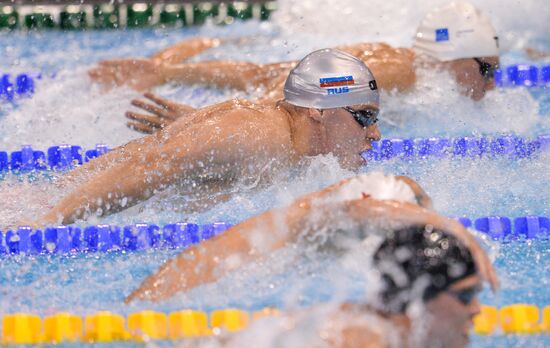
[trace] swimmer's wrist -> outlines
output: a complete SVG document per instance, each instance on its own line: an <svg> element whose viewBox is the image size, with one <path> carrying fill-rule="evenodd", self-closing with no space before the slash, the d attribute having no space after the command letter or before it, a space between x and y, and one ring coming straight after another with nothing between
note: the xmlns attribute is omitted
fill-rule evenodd
<svg viewBox="0 0 550 348"><path fill-rule="evenodd" d="M163 83L165 83L169 81L169 72L168 65L164 64L165 63L160 62L157 67L157 71L159 76Z"/></svg>

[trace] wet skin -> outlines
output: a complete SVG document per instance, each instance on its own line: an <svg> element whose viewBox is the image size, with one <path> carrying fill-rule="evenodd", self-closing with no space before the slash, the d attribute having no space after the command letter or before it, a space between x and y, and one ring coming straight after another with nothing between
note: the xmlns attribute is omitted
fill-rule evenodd
<svg viewBox="0 0 550 348"><path fill-rule="evenodd" d="M323 340L333 347L389 347L390 336L398 336L403 347L444 347L461 348L467 346L473 316L479 313L479 305L475 291L467 304L461 302L457 294L473 287L478 288L483 280L488 281L494 289L498 286L496 275L488 257L468 231L458 222L441 216L429 209L410 203L367 198L319 205L323 198L345 182L341 182L325 189L298 199L287 208L273 210L247 220L233 227L226 232L187 250L165 264L154 274L149 277L125 301L142 300L159 301L167 299L181 291L188 291L198 286L215 281L230 272L237 272L240 267L267 254L296 242L298 236L314 232L319 228L337 225L336 221L348 219L367 226L378 221L386 221L396 228L406 225L430 224L435 228L442 229L455 236L469 249L472 254L478 273L455 282L425 304L425 311L422 316L412 319L405 313L385 314L374 310L371 306L358 303L344 303L338 306L321 321L330 326L334 318L340 318L328 332L319 332ZM418 341L410 338L417 335L413 320L421 320L422 331ZM284 314L286 322L292 323L297 313L289 312ZM381 330L375 326L382 323L393 330ZM364 320L365 316L376 317L375 321ZM311 225L310 214L314 214L315 224ZM227 337L227 343L231 343L231 337Z"/></svg>
<svg viewBox="0 0 550 348"><path fill-rule="evenodd" d="M315 233L315 228L336 228L339 220L366 226L383 222L387 223L391 222L392 226L429 224L453 234L466 246L470 249L478 270L479 275L490 283L493 289L498 288L498 282L493 268L487 256L471 234L459 223L418 205L390 200L378 200L365 197L361 199L319 205L314 203L341 185L337 184L326 189L298 199L286 208L272 210L242 222L221 235L185 250L173 259L168 261L156 272L144 280L140 287L127 297L127 302L137 299L155 301L165 300L182 291L188 291L200 285L212 282L243 265L295 242L299 236L310 233ZM254 241L264 240L260 249ZM315 216L315 223L311 224L311 216ZM238 264L230 261L235 259L240 260Z"/></svg>
<svg viewBox="0 0 550 348"><path fill-rule="evenodd" d="M285 79L291 69L295 66L296 62L287 62L268 64L257 64L249 62L231 61L204 61L189 63L178 63L209 48L218 47L224 41L207 38L198 38L179 43L160 52L151 58L123 59L100 62L97 67L90 69L89 74L93 80L107 87L115 85L127 85L139 91L143 91L168 82L178 82L190 84L205 84L225 88L233 88L245 91L262 91L257 97L258 101L276 100L283 98L283 88ZM341 46L337 48L353 55L365 62L376 78L379 88L389 91L396 90L402 92L412 89L416 81L415 65L417 58L413 50L406 48L395 48L383 43L362 43L353 45ZM486 91L494 88L494 79L484 79L479 73L479 65L471 58L436 63L451 71L460 87L459 92L476 100L482 99ZM480 57L481 60L493 64L498 62L498 57Z"/></svg>
<svg viewBox="0 0 550 348"><path fill-rule="evenodd" d="M103 215L125 209L174 184L185 182L199 195L206 196L201 190L201 186L212 187L219 191L230 189L240 180L246 179L255 180L262 168L268 166L272 172L291 166L306 157L332 153L336 155L342 166L355 169L363 163L359 153L370 146L370 142L379 138L380 134L375 124L365 129L354 120L350 113L342 109L327 113L314 109L298 108L284 102L265 104L253 104L246 101L233 100L204 108L178 119L158 132L133 141L79 167L61 179L58 185L72 187L71 191L39 220L19 222L34 227L60 223L67 224L92 215ZM356 105L356 109L375 106Z"/></svg>
<svg viewBox="0 0 550 348"><path fill-rule="evenodd" d="M458 291L467 290L473 287L481 287L481 280L479 276L475 275L463 279L452 284L447 291L443 291L435 298L426 304L426 308L430 316L428 334L437 346L443 347L456 348L466 347L469 342L469 335L473 325L473 317L480 313L480 305L476 295L471 302L464 304L451 294Z"/></svg>
<svg viewBox="0 0 550 348"><path fill-rule="evenodd" d="M494 78L490 78L481 74L480 71L480 65L472 58L465 58L451 61L443 64L445 66L450 70L455 77L460 89L461 94L465 95L477 101L482 99L488 91L492 90L496 87ZM499 64L499 57L482 57L478 60L491 64L493 67Z"/></svg>

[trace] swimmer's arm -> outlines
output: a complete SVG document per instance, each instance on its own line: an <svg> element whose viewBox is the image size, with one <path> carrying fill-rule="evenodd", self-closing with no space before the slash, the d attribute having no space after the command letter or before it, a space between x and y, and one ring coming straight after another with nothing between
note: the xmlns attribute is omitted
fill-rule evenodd
<svg viewBox="0 0 550 348"><path fill-rule="evenodd" d="M414 54L412 50L404 48L394 48L384 43L367 43L340 47L338 48L357 57L363 60L372 72L379 88L389 91L396 89L399 91L406 91L411 89L416 81L416 77L414 65Z"/></svg>
<svg viewBox="0 0 550 348"><path fill-rule="evenodd" d="M114 165L125 160L134 154L143 152L143 151L156 143L162 143L175 136L180 130L200 123L218 114L226 111L240 105L244 107L248 107L252 104L244 100L233 99L224 102L208 106L200 109L196 109L185 116L177 118L174 122L164 128L166 132L155 132L154 134L133 140L126 144L118 147L97 158L93 159L85 164L76 168L62 177L57 183L57 187L64 187L73 183L81 181L84 178L89 177L100 171L108 169ZM149 93L149 99L154 100L164 100L155 95Z"/></svg>
<svg viewBox="0 0 550 348"><path fill-rule="evenodd" d="M161 152L149 149L143 157L132 155L131 157L105 167L95 167L96 171L87 179L70 193L64 197L45 215L34 225L41 226L58 223L65 224L73 223L76 219L83 218L91 214L103 215L124 209L150 197L156 190L161 189L170 183L170 172L166 169L172 166L168 158L163 158ZM151 159L149 163L146 158Z"/></svg>
<svg viewBox="0 0 550 348"><path fill-rule="evenodd" d="M384 348L389 346L383 339L372 327L373 323L367 324L358 320L358 323L351 321L342 327L341 331L336 331L339 335L336 337L329 337L327 340L331 347L336 348Z"/></svg>
<svg viewBox="0 0 550 348"><path fill-rule="evenodd" d="M222 42L222 40L214 38L194 38L179 42L169 47L159 51L152 56L151 59L168 64L174 64L179 63L208 49L218 47Z"/></svg>
<svg viewBox="0 0 550 348"><path fill-rule="evenodd" d="M77 167L61 177L55 182L55 185L60 188L64 188L76 183L80 182L86 178L91 177L97 174L101 171L107 170L117 164L128 158L133 154L142 152L146 148L150 146L155 141L161 141L161 132L150 137L145 137L133 140L123 145L117 147L100 156L89 161L81 166Z"/></svg>
<svg viewBox="0 0 550 348"><path fill-rule="evenodd" d="M283 247L294 240L303 225L304 217L310 212L310 207L296 203L285 209L268 211L234 226L223 233L213 238L202 242L184 251L173 259L168 261L156 272L144 280L141 285L126 298L124 302L128 303L136 299L142 300L159 301L167 299L182 291L188 291L198 286L216 281L228 273Z"/></svg>
<svg viewBox="0 0 550 348"><path fill-rule="evenodd" d="M359 44L341 45L336 47L337 49L358 57L366 53L372 53L379 49L391 49L391 46L385 43L357 43Z"/></svg>
<svg viewBox="0 0 550 348"><path fill-rule="evenodd" d="M420 206L428 209L432 209L433 207L431 198L429 196L417 182L409 177L405 176L396 176L395 178L404 182L411 188L415 195L417 201Z"/></svg>
<svg viewBox="0 0 550 348"><path fill-rule="evenodd" d="M161 75L162 65L178 63L207 49L218 46L221 41L217 39L201 38L197 38L184 41L168 48L160 51L150 58L138 58L116 59L100 61L97 65L89 70L88 74L92 80L103 85L107 89L114 86L126 85L138 91L144 91L156 86L163 84L165 82Z"/></svg>
<svg viewBox="0 0 550 348"><path fill-rule="evenodd" d="M136 299L154 301L161 301L169 298L182 291L189 291L201 285L211 283L246 264L259 259L297 240L298 236L303 235L310 229L309 216L314 208L317 227L331 223L322 219L330 219L331 214L340 209L350 211L357 221L370 218L376 215L378 209L383 209L385 203L371 199L355 201L341 202L326 206L311 205L307 200L299 199L286 208L268 211L234 226L223 233L213 238L202 242L182 252L173 259L168 261L156 272L144 280L140 286L125 299L126 304ZM371 205L375 209L370 211ZM327 213L322 213L325 208Z"/></svg>
<svg viewBox="0 0 550 348"><path fill-rule="evenodd" d="M165 64L160 67L160 74L165 82L176 82L192 84L204 84L222 88L233 88L238 90L245 91L249 88L257 88L270 82L267 76L270 67L249 62L227 61L202 61L204 62L189 63L170 65Z"/></svg>
<svg viewBox="0 0 550 348"><path fill-rule="evenodd" d="M212 128L207 126L202 127L199 125L181 130L169 128L143 138L141 143L133 143L132 147L138 146L139 151L126 151L122 159L114 153L111 159L118 162L108 164L96 162L88 168L94 168L95 172L69 194L60 200L57 205L34 225L39 226L58 223L67 224L91 214L103 215L125 209L150 197L156 192L186 177L194 177L201 167L196 165L188 165L204 160L207 153L211 162L210 170L214 172L223 171L225 163L230 163L227 157L238 150L230 147L242 144L229 144L212 138ZM80 170L81 175L86 175L84 166Z"/></svg>
<svg viewBox="0 0 550 348"><path fill-rule="evenodd" d="M550 54L547 53L541 50L536 49L531 47L527 47L526 49L525 47L525 52L529 58L533 59L534 60L541 60L546 59L550 57Z"/></svg>

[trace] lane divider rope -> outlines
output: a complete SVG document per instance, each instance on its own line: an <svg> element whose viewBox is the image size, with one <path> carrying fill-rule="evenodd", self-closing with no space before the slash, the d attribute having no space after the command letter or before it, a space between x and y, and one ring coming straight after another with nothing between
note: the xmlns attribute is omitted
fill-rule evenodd
<svg viewBox="0 0 550 348"><path fill-rule="evenodd" d="M108 311L102 311L86 316L83 320L80 316L65 312L58 313L42 318L36 315L24 313L6 314L2 319L2 343L6 345L15 344L57 344L67 342L103 343L132 340L140 342L152 340L172 340L213 335L222 331L233 332L243 330L254 320L269 316L279 316L281 311L269 307L252 313L233 308L212 311L209 315L205 311L189 310L178 311L167 314L160 312L146 310L129 314L127 318ZM550 334L550 305L540 310L537 306L528 304L513 304L499 308L482 305L480 313L474 317L474 332L481 335L498 334Z"/></svg>
<svg viewBox="0 0 550 348"><path fill-rule="evenodd" d="M140 223L132 225L120 226L103 224L84 227L66 226L49 227L42 230L23 226L13 230L8 230L4 233L0 232L0 257L5 257L11 255L64 254L125 251L130 252L152 249L176 249L185 248L211 238L230 228L231 224L222 222L200 225L189 223L181 222L167 224L161 227L155 224ZM471 220L466 217L456 218L466 227L472 227L488 235L493 239L504 243L538 239L543 240L550 239L550 218L543 216L529 216L517 217L513 220L504 216L489 216Z"/></svg>
<svg viewBox="0 0 550 348"><path fill-rule="evenodd" d="M159 249L184 248L199 243L203 240L209 239L228 229L232 225L221 222L201 225L181 222L177 223L166 224L162 228L157 225L141 223L123 226L111 225L94 225L85 227L61 226L46 228L42 230L23 226L13 230L7 230L4 235L0 230L0 255L24 254L26 255L100 252L137 251L159 248Z"/></svg>
<svg viewBox="0 0 550 348"><path fill-rule="evenodd" d="M531 140L512 135L506 135L491 137L469 137L447 138L436 137L411 139L407 138L393 138L372 142L372 149L361 154L368 161L383 161L395 159L410 161L432 158L474 158L489 157L493 158L504 157L515 159L530 157L538 153L550 151L550 134L543 134Z"/></svg>
<svg viewBox="0 0 550 348"><path fill-rule="evenodd" d="M392 138L372 142L372 149L361 154L366 161L382 161L394 159L409 161L426 159L459 158L478 158L485 157L496 158L503 157L513 159L527 158L543 152L550 152L550 134L543 134L533 139L529 139L511 135L505 135L493 137L478 137L441 138L437 137L409 139L405 138ZM23 145L21 150L12 152L0 151L0 173L11 171L18 173L47 170L62 171L69 170L104 154L110 150L105 144L97 144L94 149L84 150L81 146L64 144L50 147L46 152L36 150L30 145Z"/></svg>

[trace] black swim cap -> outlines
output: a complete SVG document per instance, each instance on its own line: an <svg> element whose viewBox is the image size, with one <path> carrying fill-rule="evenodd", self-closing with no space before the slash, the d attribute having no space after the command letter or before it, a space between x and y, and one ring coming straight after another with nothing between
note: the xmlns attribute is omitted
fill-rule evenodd
<svg viewBox="0 0 550 348"><path fill-rule="evenodd" d="M412 226L402 229L389 232L386 238L374 254L373 263L376 269L380 271L382 279L384 283L381 292L383 310L390 313L399 313L405 311L409 303L415 299L421 299L425 302L433 298L440 292L445 290L453 283L470 275L476 274L477 270L471 254L467 247L453 235L442 230L434 229L432 225Z"/></svg>

